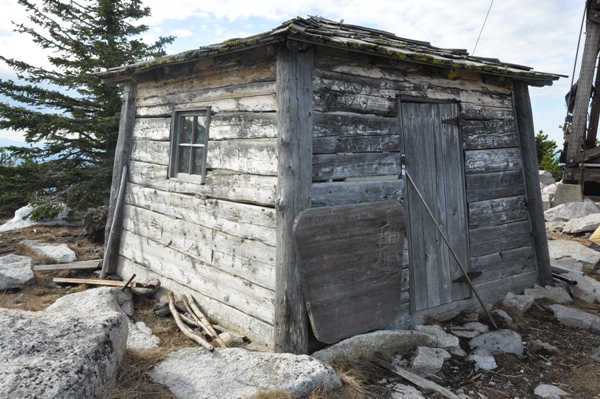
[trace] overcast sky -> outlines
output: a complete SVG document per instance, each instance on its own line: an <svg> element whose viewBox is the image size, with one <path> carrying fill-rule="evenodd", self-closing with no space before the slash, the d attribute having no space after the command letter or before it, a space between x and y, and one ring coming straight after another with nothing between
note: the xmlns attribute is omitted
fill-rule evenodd
<svg viewBox="0 0 600 399"><path fill-rule="evenodd" d="M169 34L179 37L166 50L171 54L236 37L242 37L267 31L296 16L318 15L326 18L388 31L402 37L426 41L437 47L466 49L472 53L491 1L485 0L463 0L459 2L444 0L396 0L392 1L372 0L331 1L327 0L289 0L285 1L265 0L242 1L238 0L146 0L146 4L152 8L153 15L144 22L151 27L144 37L148 42ZM531 89L535 129L544 131L561 146L563 138L559 126L563 123L566 112L564 98L570 83L585 0L495 0L474 55L498 58L502 61L530 66L539 71L570 75L549 87ZM42 52L24 35L18 35L12 31L11 21L19 22L26 21L26 14L16 0L0 0L0 54L42 66L47 65ZM0 79L8 79L14 76L11 70L0 62ZM22 140L22 136L16 132L0 131L0 137Z"/></svg>

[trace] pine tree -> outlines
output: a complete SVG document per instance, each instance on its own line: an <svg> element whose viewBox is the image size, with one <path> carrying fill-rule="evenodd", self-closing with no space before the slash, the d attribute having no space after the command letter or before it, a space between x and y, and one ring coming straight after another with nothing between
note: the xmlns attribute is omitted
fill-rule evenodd
<svg viewBox="0 0 600 399"><path fill-rule="evenodd" d="M27 10L29 18L35 28L21 24L15 24L15 31L30 36L35 43L48 52L51 69L46 69L21 61L0 56L17 74L18 81L0 80L0 94L12 101L0 103L0 128L23 132L28 142L44 141L48 144L42 149L27 149L28 168L33 168L25 175L29 180L27 187L34 187L27 201L44 204L52 204L61 201L76 209L103 203L108 198L120 116L122 88L103 84L93 73L110 68L164 55L164 47L173 41L173 37L162 37L154 43L146 44L138 36L149 28L135 21L150 15L150 9L143 6L140 0L42 0L38 1L18 0ZM11 148L19 156L23 150Z"/></svg>

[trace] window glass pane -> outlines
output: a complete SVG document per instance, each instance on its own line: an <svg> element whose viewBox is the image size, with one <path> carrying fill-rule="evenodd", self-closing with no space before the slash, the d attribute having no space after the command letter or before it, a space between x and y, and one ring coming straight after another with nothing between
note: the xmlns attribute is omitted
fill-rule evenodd
<svg viewBox="0 0 600 399"><path fill-rule="evenodd" d="M204 116L198 116L197 118L197 122L195 139L194 143L201 144L205 144L206 142L206 117Z"/></svg>
<svg viewBox="0 0 600 399"><path fill-rule="evenodd" d="M180 134L179 143L191 143L192 136L193 122L194 118L195 117L192 116L188 117L183 117L182 119L181 130Z"/></svg>
<svg viewBox="0 0 600 399"><path fill-rule="evenodd" d="M192 173L195 174L201 175L202 173L203 156L204 152L204 148L202 147L194 147L194 165Z"/></svg>
<svg viewBox="0 0 600 399"><path fill-rule="evenodd" d="M191 147L185 146L181 146L183 147L179 147L179 153L178 172L181 173L189 173L190 168L191 152Z"/></svg>

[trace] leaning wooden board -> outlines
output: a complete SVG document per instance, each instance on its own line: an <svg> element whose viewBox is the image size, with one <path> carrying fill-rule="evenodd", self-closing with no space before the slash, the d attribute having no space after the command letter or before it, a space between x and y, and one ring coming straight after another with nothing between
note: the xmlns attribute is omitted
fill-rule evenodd
<svg viewBox="0 0 600 399"><path fill-rule="evenodd" d="M396 201L325 207L304 210L297 215L294 225L294 242L309 316L315 336L319 341L330 344L355 335L384 327L399 317L401 298L401 267L404 238L406 226L404 208Z"/></svg>

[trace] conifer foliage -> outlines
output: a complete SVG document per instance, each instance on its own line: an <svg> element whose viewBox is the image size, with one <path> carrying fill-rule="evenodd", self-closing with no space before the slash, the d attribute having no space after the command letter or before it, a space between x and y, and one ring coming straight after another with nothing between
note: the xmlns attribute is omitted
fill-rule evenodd
<svg viewBox="0 0 600 399"><path fill-rule="evenodd" d="M105 69L165 55L164 47L173 41L173 37L163 37L148 45L139 36L149 28L135 22L150 15L150 9L143 6L140 0L18 0L19 4L26 7L31 24L15 24L15 31L29 35L34 42L46 51L51 68L44 68L0 55L0 59L16 72L18 80L0 80L0 93L10 101L0 102L0 128L23 132L28 142L46 141L47 145L41 149L11 150L28 160L27 187L36 187L29 195L28 202L51 204L61 201L76 209L103 203L108 198L121 109L122 88L104 84L93 74ZM0 198L2 195L2 182L9 177L0 175ZM9 173L5 167L0 173Z"/></svg>

